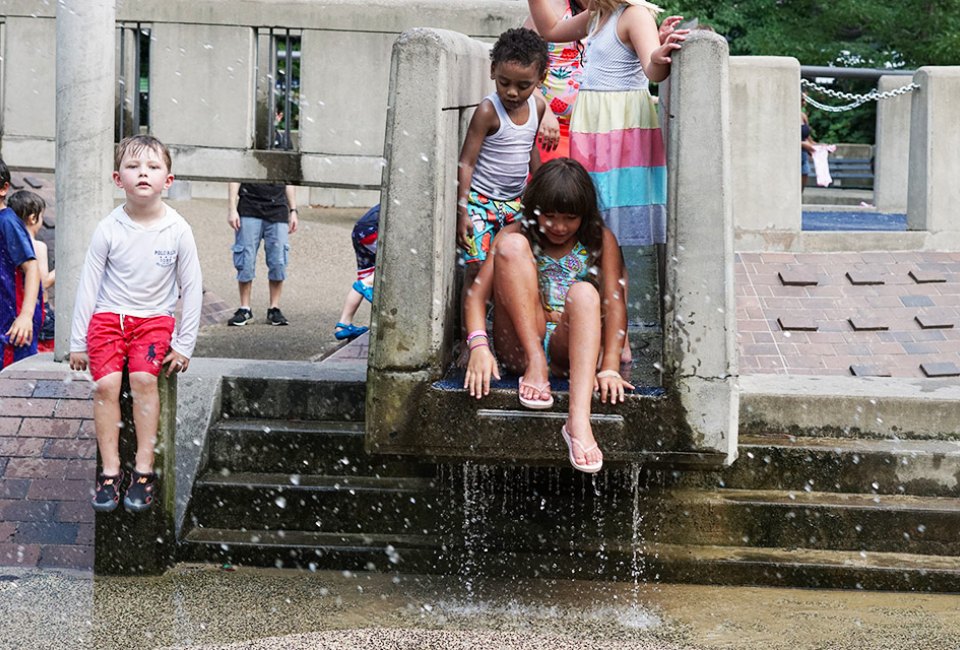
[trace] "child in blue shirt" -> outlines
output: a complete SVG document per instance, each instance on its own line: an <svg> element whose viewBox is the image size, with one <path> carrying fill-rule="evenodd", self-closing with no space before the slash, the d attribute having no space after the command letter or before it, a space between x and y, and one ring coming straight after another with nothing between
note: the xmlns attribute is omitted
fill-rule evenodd
<svg viewBox="0 0 960 650"><path fill-rule="evenodd" d="M37 334L34 330L34 317L39 307L40 274L39 267L30 236L21 220L6 204L6 197L10 190L10 173L5 163L0 159L0 335L0 369L20 360L37 353Z"/></svg>

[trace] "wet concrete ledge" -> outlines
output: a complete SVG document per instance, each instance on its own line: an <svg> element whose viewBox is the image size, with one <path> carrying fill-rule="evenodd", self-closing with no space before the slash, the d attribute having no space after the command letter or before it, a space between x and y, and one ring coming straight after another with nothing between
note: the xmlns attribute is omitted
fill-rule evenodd
<svg viewBox="0 0 960 650"><path fill-rule="evenodd" d="M824 433L854 437L932 439L960 439L960 383L955 379L930 379L818 376L753 375L740 377L741 402L740 413L741 433L756 433L775 430L802 435L818 435Z"/></svg>

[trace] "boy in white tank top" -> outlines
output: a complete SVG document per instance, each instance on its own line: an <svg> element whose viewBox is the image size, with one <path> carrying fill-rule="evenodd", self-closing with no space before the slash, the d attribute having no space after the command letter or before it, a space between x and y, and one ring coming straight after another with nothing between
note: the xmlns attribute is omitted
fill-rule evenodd
<svg viewBox="0 0 960 650"><path fill-rule="evenodd" d="M513 222L520 211L520 200L529 174L535 172L540 163L535 143L540 122L544 121L540 136L550 149L555 147L559 132L557 123L537 89L547 73L547 45L532 29L516 28L503 32L491 50L491 77L495 82L497 91L482 100L471 119L459 158L457 244L464 251L463 258L467 266L465 288L470 286L481 263L485 260L494 236L503 226Z"/></svg>

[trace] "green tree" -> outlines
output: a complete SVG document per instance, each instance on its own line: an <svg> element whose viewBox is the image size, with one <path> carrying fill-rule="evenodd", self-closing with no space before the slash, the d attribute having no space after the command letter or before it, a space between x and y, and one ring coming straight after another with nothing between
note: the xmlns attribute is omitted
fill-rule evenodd
<svg viewBox="0 0 960 650"><path fill-rule="evenodd" d="M667 12L698 18L701 25L708 25L727 38L732 55L795 56L803 65L881 68L915 68L926 65L957 65L960 61L960 0L675 0L665 5ZM820 140L873 142L875 104L870 104L850 112L825 115L820 111L810 111L812 127ZM868 91L873 87L872 81L838 80L835 89L860 93Z"/></svg>

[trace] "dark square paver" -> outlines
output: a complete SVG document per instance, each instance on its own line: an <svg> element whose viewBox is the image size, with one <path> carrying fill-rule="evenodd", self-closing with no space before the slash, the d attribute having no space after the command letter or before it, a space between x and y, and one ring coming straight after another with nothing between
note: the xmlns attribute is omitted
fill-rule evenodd
<svg viewBox="0 0 960 650"><path fill-rule="evenodd" d="M816 286L819 282L819 278L816 269L808 267L798 266L800 267L789 267L777 273L783 286Z"/></svg>
<svg viewBox="0 0 960 650"><path fill-rule="evenodd" d="M927 377L953 377L960 376L960 368L954 362L927 362L919 364L921 369Z"/></svg>
<svg viewBox="0 0 960 650"><path fill-rule="evenodd" d="M851 374L860 377L890 377L891 373L883 366L872 364L854 364L849 367Z"/></svg>
<svg viewBox="0 0 960 650"><path fill-rule="evenodd" d="M934 303L930 297L917 295L909 295L905 296L900 296L900 300L903 305L907 307L929 307L934 306Z"/></svg>
<svg viewBox="0 0 960 650"><path fill-rule="evenodd" d="M785 331L816 331L819 326L817 320L806 315L800 314L778 316L777 321L781 329Z"/></svg>
<svg viewBox="0 0 960 650"><path fill-rule="evenodd" d="M954 328L955 324L954 319L946 316L934 314L920 314L915 317L915 319L922 329L947 329Z"/></svg>
<svg viewBox="0 0 960 650"><path fill-rule="evenodd" d="M912 269L909 273L910 277L918 284L929 283L939 283L946 282L946 276L943 272L917 269Z"/></svg>
<svg viewBox="0 0 960 650"><path fill-rule="evenodd" d="M889 325L886 319L870 314L872 315L860 315L849 318L848 320L852 328L856 331L880 331L889 329Z"/></svg>
<svg viewBox="0 0 960 650"><path fill-rule="evenodd" d="M864 285L881 285L886 283L881 272L869 270L856 269L847 271L846 276L850 283L857 286Z"/></svg>

